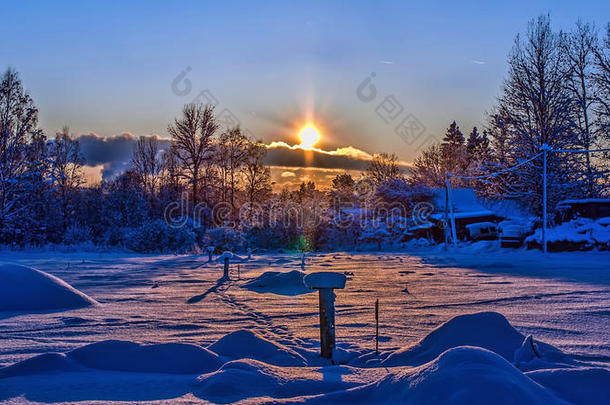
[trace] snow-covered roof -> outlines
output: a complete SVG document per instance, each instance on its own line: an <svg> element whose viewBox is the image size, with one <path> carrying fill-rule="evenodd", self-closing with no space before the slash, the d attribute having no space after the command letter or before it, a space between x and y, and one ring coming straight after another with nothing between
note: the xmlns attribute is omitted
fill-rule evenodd
<svg viewBox="0 0 610 405"><path fill-rule="evenodd" d="M483 209L479 211L463 212L456 212L454 211L453 215L455 219L475 218L480 217L486 217L490 216L495 215L493 211ZM442 220L445 218L445 214L444 212L438 213L430 215L430 218L437 220Z"/></svg>
<svg viewBox="0 0 610 405"><path fill-rule="evenodd" d="M462 189L452 189L451 192L452 205L453 211L458 219L458 213L477 213L477 215L469 215L465 217L476 216L482 216L493 215L494 213L482 206L475 194L473 189L467 188ZM433 204L434 202L435 212L440 213L444 213L446 208L446 193L445 189L436 189L434 192Z"/></svg>
<svg viewBox="0 0 610 405"><path fill-rule="evenodd" d="M583 204L594 203L599 203L610 204L610 199L604 198L588 198L586 199L570 199L559 202L558 205Z"/></svg>

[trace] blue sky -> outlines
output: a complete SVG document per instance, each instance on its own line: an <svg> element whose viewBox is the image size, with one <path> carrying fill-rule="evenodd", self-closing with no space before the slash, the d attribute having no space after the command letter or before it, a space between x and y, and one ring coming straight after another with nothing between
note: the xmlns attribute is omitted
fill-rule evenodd
<svg viewBox="0 0 610 405"><path fill-rule="evenodd" d="M391 151L407 162L415 156L419 141L409 145L393 132L396 123L410 113L426 127L426 135L441 136L449 122L456 119L464 132L481 123L499 92L506 69L506 58L516 33L525 31L528 19L550 11L555 29L569 29L578 18L604 26L610 21L610 4L606 1L576 2L558 1L536 2L349 2L154 2L56 2L2 1L3 23L0 28L0 67L15 66L40 108L41 125L49 134L69 123L74 132L107 136L128 132L138 135L155 133L165 135L168 122L202 90L209 90L218 101L219 112L228 108L258 139L297 142L296 130L309 116L323 131L322 147L326 149L352 145L369 152ZM390 94L404 107L397 119L388 125L375 111L379 103ZM375 72L374 84L378 91L377 99L365 104L356 95L356 88L371 72ZM189 66L190 94L181 96L172 91L172 80Z"/></svg>

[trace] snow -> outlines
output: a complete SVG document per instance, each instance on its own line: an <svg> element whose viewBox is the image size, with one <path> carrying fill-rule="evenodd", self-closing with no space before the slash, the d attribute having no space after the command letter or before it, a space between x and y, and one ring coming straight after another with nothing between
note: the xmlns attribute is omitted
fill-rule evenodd
<svg viewBox="0 0 610 405"><path fill-rule="evenodd" d="M170 343L143 345L128 341L108 340L81 347L67 353L68 357L89 368L104 370L155 373L188 374L211 371L219 368L222 363L216 354L206 349L196 345L180 343Z"/></svg>
<svg viewBox="0 0 610 405"><path fill-rule="evenodd" d="M305 365L306 361L301 355L290 349L280 344L272 342L257 334L251 331L243 330L238 330L223 337L213 344L208 347L208 349L218 354L228 358L235 359L249 358L280 366L301 366Z"/></svg>
<svg viewBox="0 0 610 405"><path fill-rule="evenodd" d="M68 402L72 401L186 403L205 401L261 403L276 402L347 403L561 403L565 401L577 404L603 403L608 396L610 357L608 320L610 312L610 252L572 252L544 255L537 251L499 249L497 240L444 250L440 247L412 247L411 251L362 254L349 252L310 253L305 272L298 272L300 258L293 254L263 254L241 265L240 279L233 267L229 278L221 280L222 262L202 262L200 256L38 252L1 252L4 258L54 274L95 299L101 304L58 312L24 313L15 311L0 313L0 401ZM318 296L303 286L303 275L328 270L348 277L345 289L336 290L336 335L339 366L319 357ZM375 299L380 299L380 355L375 356ZM298 284L307 294L281 294L276 291L289 291ZM274 286L256 286L257 281L276 280Z"/></svg>
<svg viewBox="0 0 610 405"><path fill-rule="evenodd" d="M311 289L329 288L334 289L341 289L345 288L346 281L346 277L344 274L332 272L318 272L312 273L304 277L303 281L305 285Z"/></svg>
<svg viewBox="0 0 610 405"><path fill-rule="evenodd" d="M252 280L244 284L244 288L261 293L271 293L280 295L293 296L310 293L311 292L304 284L303 279L306 273L296 270L285 272L269 271L264 273Z"/></svg>
<svg viewBox="0 0 610 405"><path fill-rule="evenodd" d="M586 218L578 218L547 229L547 240L550 242L572 242L593 245L597 244L606 245L610 242L610 225L605 218L597 220ZM534 241L542 245L542 229L537 229L534 234L527 238L526 241Z"/></svg>
<svg viewBox="0 0 610 405"><path fill-rule="evenodd" d="M381 403L430 404L559 404L565 403L547 389L533 381L500 356L483 348L463 346L450 349L431 361L415 368L400 367L392 369L389 375L380 380L361 387L320 397L311 403Z"/></svg>
<svg viewBox="0 0 610 405"><path fill-rule="evenodd" d="M31 311L52 310L82 307L96 304L96 301L72 287L60 279L47 273L29 267L8 263L0 263L0 311Z"/></svg>
<svg viewBox="0 0 610 405"><path fill-rule="evenodd" d="M228 362L219 370L209 374L203 375L198 378L199 383L195 390L197 396L214 402L225 403L253 397L266 398L287 398L325 393L343 390L359 385L357 381L345 381L341 378L342 374L349 374L351 369L344 366L329 367L324 369L314 368L276 367L254 360L245 360Z"/></svg>
<svg viewBox="0 0 610 405"><path fill-rule="evenodd" d="M480 313L457 316L435 329L422 340L413 346L395 351L380 364L387 366L400 366L421 364L432 360L448 349L459 346L476 346L491 350L511 362L516 349L520 347L524 337L510 325L504 316L495 312L484 312Z"/></svg>
<svg viewBox="0 0 610 405"><path fill-rule="evenodd" d="M593 405L603 405L607 404L610 397L610 372L608 369L585 367L575 368L547 369L525 373L528 377L540 384L547 387L557 395L574 404Z"/></svg>

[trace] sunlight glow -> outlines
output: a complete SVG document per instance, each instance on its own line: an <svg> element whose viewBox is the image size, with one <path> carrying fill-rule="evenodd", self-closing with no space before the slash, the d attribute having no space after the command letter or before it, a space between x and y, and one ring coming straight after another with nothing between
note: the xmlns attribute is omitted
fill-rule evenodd
<svg viewBox="0 0 610 405"><path fill-rule="evenodd" d="M301 142L299 146L303 149L309 150L313 148L320 138L320 134L314 125L309 124L302 128L299 134L300 142Z"/></svg>

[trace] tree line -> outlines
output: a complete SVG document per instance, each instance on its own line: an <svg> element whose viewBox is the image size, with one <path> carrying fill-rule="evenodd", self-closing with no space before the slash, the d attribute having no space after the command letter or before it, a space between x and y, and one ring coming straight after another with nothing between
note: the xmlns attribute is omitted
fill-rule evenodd
<svg viewBox="0 0 610 405"><path fill-rule="evenodd" d="M88 243L99 246L122 246L139 252L196 250L209 246L231 249L248 247L334 249L370 243L380 246L382 241L400 241L408 235L408 229L422 219L411 214L416 204L432 200L434 188L444 188L447 172L457 176L477 176L494 173L536 156L544 143L555 149L589 150L608 146L610 135L610 25L601 33L591 24L578 22L571 32L553 32L548 15L530 21L525 36L518 35L508 58L509 71L495 106L490 110L485 127L464 135L454 120L441 141L421 151L408 174L401 172L397 155L382 153L374 156L360 179L346 173L335 176L327 190L318 190L313 182L302 182L298 189L273 192L270 170L264 163L266 148L262 142L248 138L240 128L221 128L212 106L188 104L166 129L172 140L167 148L155 137L140 137L135 144L130 168L118 177L94 186L86 185L79 143L66 126L50 140L38 126L38 109L25 90L17 72L9 68L0 79L0 244L14 246ZM608 153L551 153L548 164L551 206L563 198L608 196ZM516 170L483 180L452 178L452 187L473 187L479 195L490 198L512 198L541 213L541 157Z"/></svg>

